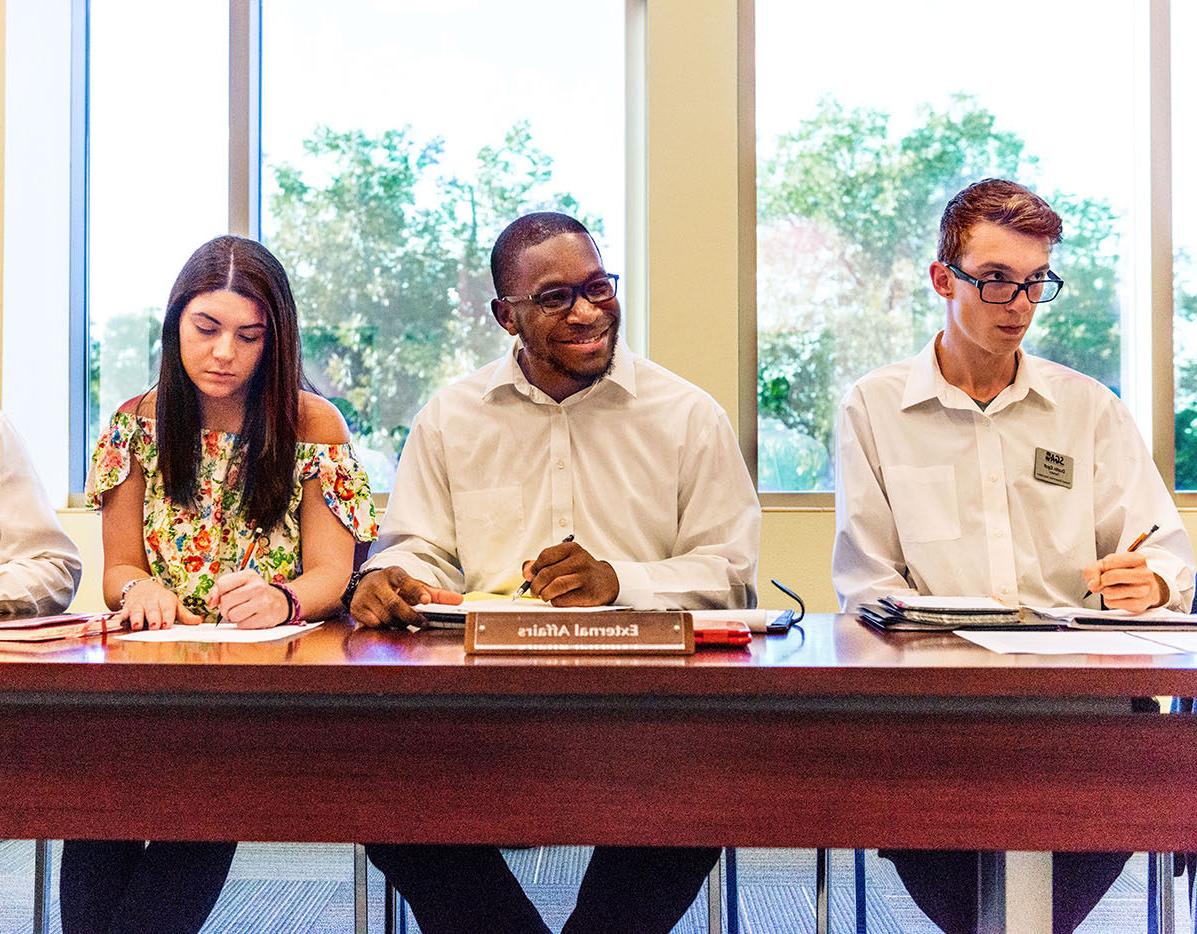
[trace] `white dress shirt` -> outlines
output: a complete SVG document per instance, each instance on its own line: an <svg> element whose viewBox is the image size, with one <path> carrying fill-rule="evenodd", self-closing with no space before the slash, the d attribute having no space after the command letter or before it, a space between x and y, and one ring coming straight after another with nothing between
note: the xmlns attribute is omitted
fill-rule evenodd
<svg viewBox="0 0 1197 934"><path fill-rule="evenodd" d="M1069 368L1020 352L1016 378L983 411L964 391L946 382L939 368L933 339L918 356L874 371L853 386L839 414L836 477L836 535L832 575L842 608L849 610L886 594L991 595L1006 603L1048 607L1081 605L1086 586L1080 571L1101 557L1126 549L1141 532L1160 526L1138 550L1168 587L1166 606L1188 611L1194 592L1193 552L1176 508L1126 408L1108 388ZM1072 488L1035 479L1036 448L1072 457ZM1099 599L1091 596L1085 604L1096 607Z"/></svg>
<svg viewBox="0 0 1197 934"><path fill-rule="evenodd" d="M403 449L393 490L368 569L396 565L425 582L457 591L511 592L522 581L521 564L571 534L594 558L611 563L621 585L617 602L641 608L753 607L760 528L760 506L726 414L707 393L618 344L610 373L559 404L528 382L516 360L518 339L509 353L438 393L417 416Z"/></svg>
<svg viewBox="0 0 1197 934"><path fill-rule="evenodd" d="M80 581L82 568L78 550L62 530L21 440L7 418L0 413L0 613L8 615L44 615L60 612L69 604Z"/></svg>

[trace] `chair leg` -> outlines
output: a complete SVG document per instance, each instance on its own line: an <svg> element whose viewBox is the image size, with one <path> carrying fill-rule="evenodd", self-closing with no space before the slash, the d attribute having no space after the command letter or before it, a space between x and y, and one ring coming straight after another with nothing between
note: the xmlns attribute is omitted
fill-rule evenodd
<svg viewBox="0 0 1197 934"><path fill-rule="evenodd" d="M725 899L727 906L727 926L728 934L739 934L738 882L735 847L729 847L724 850L726 863L726 884Z"/></svg>
<svg viewBox="0 0 1197 934"><path fill-rule="evenodd" d="M854 849L854 878L856 929L856 934L867 934L867 901L865 851L861 849Z"/></svg>
<svg viewBox="0 0 1197 934"><path fill-rule="evenodd" d="M368 897L368 865L364 845L354 843L354 934L368 934L369 926Z"/></svg>
<svg viewBox="0 0 1197 934"><path fill-rule="evenodd" d="M34 842L34 882L33 927L34 934L49 934L50 926L49 908L52 895L51 887L52 867L51 841L40 839Z"/></svg>
<svg viewBox="0 0 1197 934"><path fill-rule="evenodd" d="M816 852L816 885L815 926L816 934L828 934L829 928L829 920L828 913L829 909L828 898L830 850L820 847Z"/></svg>
<svg viewBox="0 0 1197 934"><path fill-rule="evenodd" d="M1147 894L1147 926L1148 934L1174 934L1174 920L1172 854L1168 853L1148 853Z"/></svg>
<svg viewBox="0 0 1197 934"><path fill-rule="evenodd" d="M708 928L709 934L722 934L722 919L723 915L722 906L722 873L725 851L721 851L720 858L713 867L708 877L707 887L708 897Z"/></svg>

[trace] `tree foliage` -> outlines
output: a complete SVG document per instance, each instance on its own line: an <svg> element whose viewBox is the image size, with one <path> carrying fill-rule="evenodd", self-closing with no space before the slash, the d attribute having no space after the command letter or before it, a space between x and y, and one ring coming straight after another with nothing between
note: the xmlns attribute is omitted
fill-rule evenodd
<svg viewBox="0 0 1197 934"><path fill-rule="evenodd" d="M759 177L758 316L761 326L758 358L761 413L814 440L830 455L835 407L850 384L869 370L910 355L942 326L943 306L927 284L927 268L935 256L939 217L947 200L965 185L987 176L1033 178L1036 161L1018 135L998 129L995 117L969 97L957 96L944 111L923 105L912 128L897 134L887 114L868 108L848 109L832 98L824 98L813 115L779 138ZM1059 303L1040 307L1027 347L1088 373L1117 389L1119 361L1115 218L1107 203L1056 192L1047 196L1064 219L1066 237L1052 263L1069 284ZM800 478L804 488L827 488L829 474ZM761 475L761 489L779 488L780 479Z"/></svg>
<svg viewBox="0 0 1197 934"><path fill-rule="evenodd" d="M465 374L499 353L508 339L490 316L489 249L502 228L520 214L544 208L581 214L575 197L553 189L553 159L534 145L527 122L516 123L498 144L480 149L470 178L441 173L442 140L419 140L408 127L378 134L318 128L305 143L303 167L284 164L274 167L275 191L269 202L273 225L268 242L290 273L301 317L306 363L319 388L335 402L360 436L376 449L396 454L418 408L445 379ZM597 234L603 229L599 219L582 217Z"/></svg>

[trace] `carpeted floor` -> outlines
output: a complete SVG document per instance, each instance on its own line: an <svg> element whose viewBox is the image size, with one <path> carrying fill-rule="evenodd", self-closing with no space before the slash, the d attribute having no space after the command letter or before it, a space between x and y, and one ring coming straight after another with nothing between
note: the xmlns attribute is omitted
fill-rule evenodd
<svg viewBox="0 0 1197 934"><path fill-rule="evenodd" d="M218 934L351 934L353 927L352 849L346 845L289 845L243 844L239 849L228 883L204 933ZM814 853L804 850L739 850L738 854L740 930L746 934L778 934L814 931ZM508 852L508 860L552 929L559 930L569 913L589 852L579 848L539 848ZM889 863L868 854L868 918L870 934L934 934L937 930L908 899ZM1128 934L1145 931L1146 860L1138 855L1077 934ZM0 841L0 934L26 934L31 930L33 845L27 841ZM854 931L854 903L851 852L837 850L832 860L831 931ZM674 934L706 934L706 894L703 893ZM370 868L371 931L382 932L382 879ZM1192 930L1185 902L1184 881L1176 880L1177 931ZM54 902L52 932L61 931Z"/></svg>

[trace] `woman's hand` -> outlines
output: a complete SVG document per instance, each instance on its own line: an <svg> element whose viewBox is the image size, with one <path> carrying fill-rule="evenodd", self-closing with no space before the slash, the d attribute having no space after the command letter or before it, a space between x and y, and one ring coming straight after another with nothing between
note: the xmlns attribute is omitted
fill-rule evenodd
<svg viewBox="0 0 1197 934"><path fill-rule="evenodd" d="M222 575L217 579L209 597L209 604L217 609L225 621L233 623L240 628L268 628L287 622L291 612L290 603L282 590L267 583L257 572L248 569Z"/></svg>
<svg viewBox="0 0 1197 934"><path fill-rule="evenodd" d="M132 630L169 628L176 622L188 625L194 625L204 622L201 617L187 609L180 601L177 595L153 578L140 579L127 590L121 614L122 621L127 623Z"/></svg>

